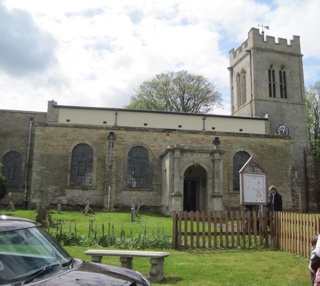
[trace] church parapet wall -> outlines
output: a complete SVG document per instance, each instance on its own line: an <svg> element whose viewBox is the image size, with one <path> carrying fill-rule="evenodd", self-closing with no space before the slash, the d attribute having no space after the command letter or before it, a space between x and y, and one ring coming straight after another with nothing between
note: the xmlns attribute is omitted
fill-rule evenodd
<svg viewBox="0 0 320 286"><path fill-rule="evenodd" d="M301 53L300 42L300 37L294 35L292 39L288 43L288 40L284 38L276 38L272 36L265 36L260 33L259 29L253 27L249 32L247 40L241 44L241 46L235 50L233 49L229 52L229 56L231 65L232 66L243 57L247 54L249 50L259 49L270 50L285 53L296 54L302 57Z"/></svg>
<svg viewBox="0 0 320 286"><path fill-rule="evenodd" d="M145 130L158 130L175 131L179 130L184 131L200 131L204 132L208 131L221 132L234 132L258 134L265 134L265 122L269 119L260 117L236 116L204 114L197 114L170 112L166 112L139 110L118 109L106 108L88 108L68 106L53 105L49 105L48 112L48 118L52 118L50 125L57 124L67 126L87 126L109 128L137 128Z"/></svg>

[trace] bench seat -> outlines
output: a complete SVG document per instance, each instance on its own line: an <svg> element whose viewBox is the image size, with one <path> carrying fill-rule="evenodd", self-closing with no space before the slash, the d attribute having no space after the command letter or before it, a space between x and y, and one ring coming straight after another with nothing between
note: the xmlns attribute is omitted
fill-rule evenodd
<svg viewBox="0 0 320 286"><path fill-rule="evenodd" d="M102 261L102 256L120 256L121 267L132 269L132 263L133 257L143 257L150 258L151 269L150 270L150 282L157 282L163 280L164 276L164 258L169 256L171 254L167 252L149 251L138 251L116 250L104 250L100 249L96 250L91 249L84 252L86 255L90 255L92 258L92 262L96 262L101 263Z"/></svg>

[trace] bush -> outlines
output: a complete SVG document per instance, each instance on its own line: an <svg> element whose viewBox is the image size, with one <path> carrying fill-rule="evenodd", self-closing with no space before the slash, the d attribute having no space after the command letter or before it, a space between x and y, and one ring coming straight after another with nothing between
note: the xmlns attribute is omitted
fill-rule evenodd
<svg viewBox="0 0 320 286"><path fill-rule="evenodd" d="M100 235L95 231L89 231L88 235L77 235L76 226L72 232L70 226L68 231L63 228L63 224L55 228L48 229L54 239L58 242L64 246L84 246L107 247L115 247L119 249L129 249L133 250L154 249L171 249L172 246L170 238L165 236L162 228L162 232L158 226L157 235L155 235L153 230L152 235L147 235L145 229L143 234L141 229L139 234L134 236L131 228L128 237L126 237L126 233L124 227L122 227L120 232L117 236L114 231L114 226L109 225L107 233L102 232Z"/></svg>

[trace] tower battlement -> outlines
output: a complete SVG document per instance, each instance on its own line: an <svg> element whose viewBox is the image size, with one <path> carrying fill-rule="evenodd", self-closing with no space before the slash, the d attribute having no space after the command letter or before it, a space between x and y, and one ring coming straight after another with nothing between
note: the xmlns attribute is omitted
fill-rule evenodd
<svg viewBox="0 0 320 286"><path fill-rule="evenodd" d="M300 36L293 36L293 39L288 42L288 40L283 38L276 38L272 36L265 36L256 28L252 28L248 34L248 39L244 42L243 42L241 46L235 50L233 48L229 53L230 61L231 65L232 65L245 55L247 50L271 50L274 52L283 52L293 54L301 55L300 40Z"/></svg>

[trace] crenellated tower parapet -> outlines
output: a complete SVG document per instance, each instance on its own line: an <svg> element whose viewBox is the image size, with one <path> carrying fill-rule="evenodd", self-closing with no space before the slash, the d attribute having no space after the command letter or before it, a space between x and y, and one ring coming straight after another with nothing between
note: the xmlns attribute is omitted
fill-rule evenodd
<svg viewBox="0 0 320 286"><path fill-rule="evenodd" d="M293 39L289 40L282 38L276 38L272 36L266 36L260 32L258 28L252 28L248 34L248 39L244 42L243 42L241 46L235 50L233 49L229 52L230 62L231 66L245 56L248 50L263 50L267 51L270 50L274 53L275 52L291 54L301 55L300 40L300 36L293 36Z"/></svg>

